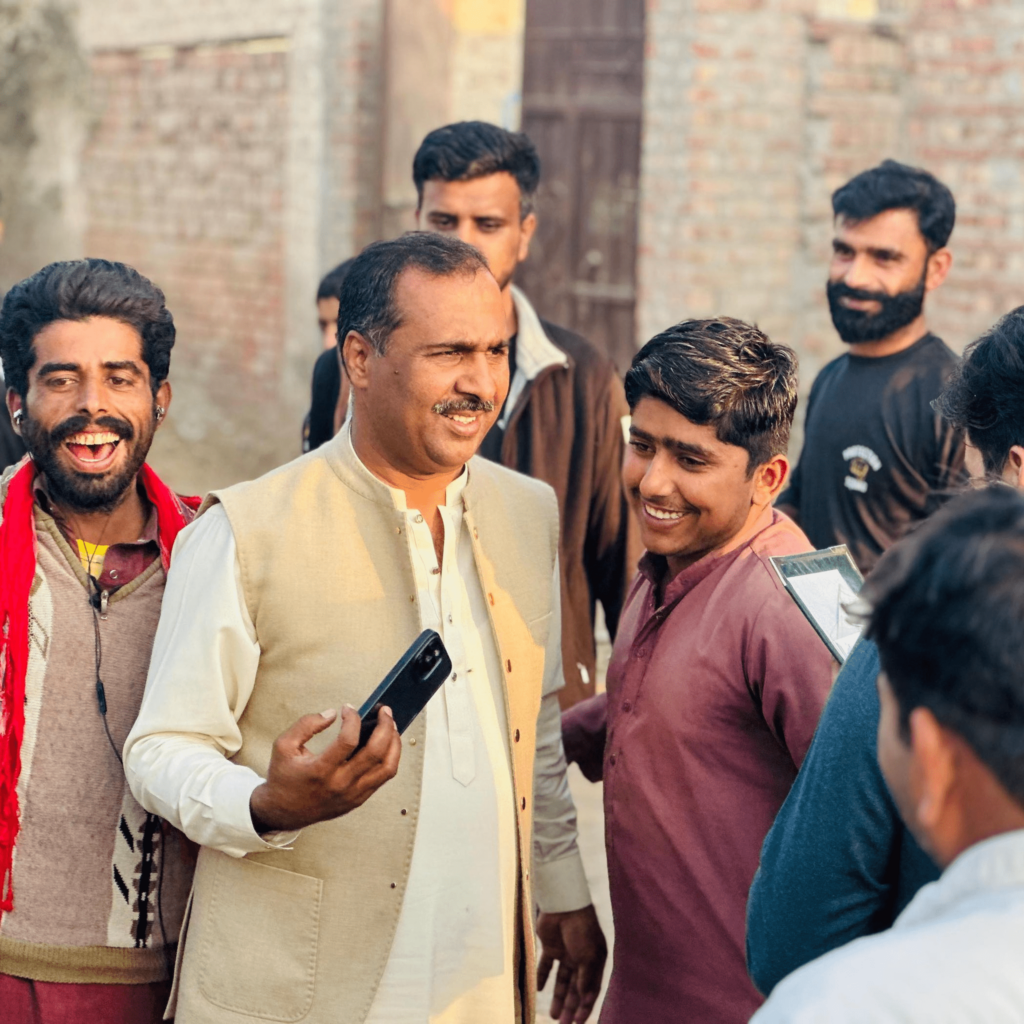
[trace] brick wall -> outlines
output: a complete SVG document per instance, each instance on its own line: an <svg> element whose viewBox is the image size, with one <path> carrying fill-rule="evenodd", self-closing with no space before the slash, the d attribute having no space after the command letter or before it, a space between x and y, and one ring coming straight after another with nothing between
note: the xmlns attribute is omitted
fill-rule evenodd
<svg viewBox="0 0 1024 1024"><path fill-rule="evenodd" d="M959 206L953 241L954 267L947 284L928 301L932 325L958 350L1003 312L1024 301L1020 280L1024 253L1024 151L1024 7L1012 0L648 0L648 48L641 192L638 341L682 317L732 313L758 322L779 340L793 344L800 354L805 391L822 364L842 350L828 317L823 291L831 237L830 192L849 177L889 156L926 167L951 186Z"/></svg>

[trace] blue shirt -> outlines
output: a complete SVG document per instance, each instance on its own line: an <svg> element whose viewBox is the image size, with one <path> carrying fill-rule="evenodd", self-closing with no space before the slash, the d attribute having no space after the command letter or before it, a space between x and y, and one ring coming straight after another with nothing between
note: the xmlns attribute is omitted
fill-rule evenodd
<svg viewBox="0 0 1024 1024"><path fill-rule="evenodd" d="M889 793L877 761L877 731L880 708L876 687L879 664L877 648L868 640L860 640L840 672L800 772L763 845L759 867L751 887L747 911L747 963L756 988L767 995L781 979L804 964L859 937L888 929L919 888L937 878L940 871L906 830Z"/></svg>

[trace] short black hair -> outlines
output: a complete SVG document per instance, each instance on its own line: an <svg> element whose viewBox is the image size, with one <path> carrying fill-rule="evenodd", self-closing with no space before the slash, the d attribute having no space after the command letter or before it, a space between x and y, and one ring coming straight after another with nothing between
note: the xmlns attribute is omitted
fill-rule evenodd
<svg viewBox="0 0 1024 1024"><path fill-rule="evenodd" d="M333 298L340 299L341 288L355 258L353 257L344 261L325 274L319 284L316 299L318 303L320 300Z"/></svg>
<svg viewBox="0 0 1024 1024"><path fill-rule="evenodd" d="M1007 314L965 350L964 357L935 403L937 409L954 427L967 433L971 444L980 450L986 472L994 474L1002 473L1012 446L1024 443L1024 305Z"/></svg>
<svg viewBox="0 0 1024 1024"><path fill-rule="evenodd" d="M917 707L928 708L942 725L961 736L1016 801L1024 805L1024 522L1024 496L1008 486L996 485L955 498L882 557L860 592L870 609L866 634L878 645L881 664L899 706L901 734L908 739L910 713Z"/></svg>
<svg viewBox="0 0 1024 1024"><path fill-rule="evenodd" d="M948 188L927 171L887 159L878 166L860 173L834 192L832 196L833 213L852 222L865 221L887 210L908 209L916 213L920 232L932 253L946 245L954 227L956 210L954 197Z"/></svg>
<svg viewBox="0 0 1024 1024"><path fill-rule="evenodd" d="M353 261L339 294L340 310L337 338L341 346L350 331L360 333L380 355L385 352L388 338L401 323L401 314L395 298L396 283L403 270L417 268L431 275L445 277L461 274L472 275L482 271L489 273L488 264L479 250L454 237L430 232L410 232L394 240L376 242L366 247Z"/></svg>
<svg viewBox="0 0 1024 1024"><path fill-rule="evenodd" d="M696 425L714 424L718 440L744 448L748 453L748 472L787 450L798 394L798 361L793 349L773 342L755 326L736 319L724 318L684 321L653 337L635 356L625 379L626 399L632 410L643 397L659 398Z"/></svg>
<svg viewBox="0 0 1024 1024"><path fill-rule="evenodd" d="M532 210L534 197L540 180L541 165L535 146L526 133L509 131L496 125L480 121L466 121L452 124L431 131L424 139L415 155L413 163L413 179L418 193L418 204L422 203L424 183L430 180L466 181L506 171L515 178L519 187L521 216L525 218Z"/></svg>
<svg viewBox="0 0 1024 1024"><path fill-rule="evenodd" d="M101 259L89 258L52 263L12 287L5 296L0 314L0 353L7 385L24 398L28 389L28 373L35 361L34 340L47 325L61 320L80 321L93 317L106 317L120 321L135 329L142 339L142 356L149 369L153 394L168 376L171 350L175 341L176 331L172 315L167 309L163 292L148 279L126 264Z"/></svg>

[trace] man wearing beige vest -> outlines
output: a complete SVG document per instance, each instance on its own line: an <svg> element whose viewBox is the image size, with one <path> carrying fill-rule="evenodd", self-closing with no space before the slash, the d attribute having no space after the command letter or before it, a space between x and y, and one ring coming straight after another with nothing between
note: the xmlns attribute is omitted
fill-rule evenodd
<svg viewBox="0 0 1024 1024"><path fill-rule="evenodd" d="M259 480L215 493L175 553L143 708L124 749L128 780L140 803L170 819L202 846L171 1011L180 1024L302 1021L306 1024L466 1024L533 1021L535 996L534 910L540 908L541 976L558 960L555 1008L565 1022L586 1020L599 990L606 950L582 870L560 736L557 690L562 683L556 498L549 487L474 456L509 388L501 292L478 251L454 238L416 234L368 247L355 261L343 288L339 337L353 393L353 421L322 447ZM365 748L355 753L359 705L423 628L439 631L453 660L453 673L405 735L403 756L394 722L384 713Z"/></svg>

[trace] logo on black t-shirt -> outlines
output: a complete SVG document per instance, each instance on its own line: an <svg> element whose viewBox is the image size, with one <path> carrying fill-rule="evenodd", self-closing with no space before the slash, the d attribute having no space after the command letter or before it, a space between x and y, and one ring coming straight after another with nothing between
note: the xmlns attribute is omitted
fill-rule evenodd
<svg viewBox="0 0 1024 1024"><path fill-rule="evenodd" d="M849 463L847 474L844 480L845 488L862 493L866 493L868 489L867 477L871 470L878 471L881 467L881 459L869 448L862 445L853 445L844 450L842 454L843 459Z"/></svg>

